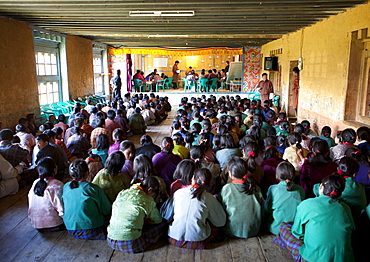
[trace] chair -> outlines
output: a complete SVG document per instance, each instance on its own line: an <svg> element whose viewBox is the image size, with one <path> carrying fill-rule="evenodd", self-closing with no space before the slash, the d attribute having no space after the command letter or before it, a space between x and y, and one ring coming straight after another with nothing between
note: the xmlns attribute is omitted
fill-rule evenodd
<svg viewBox="0 0 370 262"><path fill-rule="evenodd" d="M66 102L57 102L57 105L59 105L63 112L63 114L69 114L73 113L73 109L74 107L70 104Z"/></svg>
<svg viewBox="0 0 370 262"><path fill-rule="evenodd" d="M40 112L48 117L50 115L54 114L53 110L50 108L48 104L46 105L40 105Z"/></svg>
<svg viewBox="0 0 370 262"><path fill-rule="evenodd" d="M160 92L159 91L161 87L163 92L165 91L165 80L159 80L158 82L157 80L156 87L156 92Z"/></svg>
<svg viewBox="0 0 370 262"><path fill-rule="evenodd" d="M242 84L240 80L233 80L231 81L230 82L230 92L241 92L241 84Z"/></svg>
<svg viewBox="0 0 370 262"><path fill-rule="evenodd" d="M142 80L138 79L133 79L134 83L134 86L135 92L143 92L144 88L144 82Z"/></svg>
<svg viewBox="0 0 370 262"><path fill-rule="evenodd" d="M208 83L209 91L209 92L216 91L217 93L218 89L218 85L217 87L218 79L219 78L214 78L210 79ZM207 91L208 93L208 90Z"/></svg>
<svg viewBox="0 0 370 262"><path fill-rule="evenodd" d="M201 92L202 92L203 89L204 91L208 92L208 87L207 82L208 84L208 79L206 78L201 78L198 82L198 91Z"/></svg>
<svg viewBox="0 0 370 262"><path fill-rule="evenodd" d="M196 83L195 80L190 80L185 78L183 79L184 83L184 92L186 92L188 88L189 91L192 91L193 86L194 88L196 87Z"/></svg>
<svg viewBox="0 0 370 262"><path fill-rule="evenodd" d="M165 88L168 89L172 88L173 87L172 80L173 82L173 77L169 77L165 79Z"/></svg>

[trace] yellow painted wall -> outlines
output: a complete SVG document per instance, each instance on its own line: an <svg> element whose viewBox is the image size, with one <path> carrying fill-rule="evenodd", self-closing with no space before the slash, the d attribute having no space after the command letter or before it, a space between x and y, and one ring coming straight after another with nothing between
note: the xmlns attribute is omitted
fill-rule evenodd
<svg viewBox="0 0 370 262"><path fill-rule="evenodd" d="M176 60L180 61L179 66L180 71L181 69L181 77L185 77L185 72L188 68L190 66L199 73L203 69L209 70L214 68L219 71L226 67L226 61L233 62L233 56L221 55L213 55L191 56L170 56L172 57L157 55L144 55L144 68L134 67L136 73L136 69L140 69L144 71L145 75L146 75L153 71L154 67L154 58L161 58L163 57L168 59L167 62L168 64L166 68L160 67L157 68L160 75L163 71L166 75L171 76L172 74L172 68Z"/></svg>
<svg viewBox="0 0 370 262"><path fill-rule="evenodd" d="M13 128L18 123L18 119L25 116L29 113L34 113L39 116L39 103L35 61L34 42L32 30L27 23L6 18L0 17L0 33L1 37L0 46L0 103L1 107L0 114L0 122L2 122L2 128ZM83 97L94 92L93 68L92 41L87 39L75 36L67 36L66 43L66 49L68 68L68 73L69 93L71 98Z"/></svg>
<svg viewBox="0 0 370 262"><path fill-rule="evenodd" d="M344 118L344 110L347 87L349 56L351 37L351 32L370 27L370 4L368 3L356 7L337 15L332 16L324 20L304 29L287 35L279 39L264 45L262 51L264 57L269 56L271 51L282 48L282 54L278 54L279 60L281 67L281 82L283 98L283 104L286 105L288 100L289 77L290 61L298 60L301 55L303 59L303 69L300 75L299 119L307 118L314 122L320 119L328 119L333 121L333 123L342 121Z"/></svg>
<svg viewBox="0 0 370 262"><path fill-rule="evenodd" d="M68 74L68 82L69 88L70 98L74 99L78 97L83 97L90 94L94 94L94 83L93 60L92 45L92 41L81 37L76 36L68 35L66 39L66 47Z"/></svg>
<svg viewBox="0 0 370 262"><path fill-rule="evenodd" d="M24 117L29 113L37 112L39 105L38 99L36 73L34 49L32 32L27 23L21 22L14 20L0 17L0 34L1 38L0 43L0 103L1 107L0 112L0 120L3 128L13 128L20 117Z"/></svg>

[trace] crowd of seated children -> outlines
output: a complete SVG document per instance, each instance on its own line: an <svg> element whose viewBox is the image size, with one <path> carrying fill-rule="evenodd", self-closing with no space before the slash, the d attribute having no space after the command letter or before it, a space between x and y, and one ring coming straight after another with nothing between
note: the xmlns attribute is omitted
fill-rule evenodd
<svg viewBox="0 0 370 262"><path fill-rule="evenodd" d="M87 106L83 108L81 103L75 103L73 114L67 119L64 114L49 116L46 122L37 127L34 114L28 114L26 118L20 118L14 132L10 129L1 129L0 140L0 153L3 158L5 173L1 175L2 197L17 192L19 188L31 183L38 177L36 168L38 161L44 157L52 157L57 164L58 170L56 178L62 180L68 173L68 164L79 158L87 159L92 175L87 177L90 182L102 167L109 153L119 149L120 142L133 134L130 127L126 109L129 106L133 107L134 112L139 101L147 101L147 95L137 94L131 98L130 94L123 99L110 101L106 104L100 104L92 105L91 99L86 100ZM156 124L167 117L167 112L172 109L167 97L154 96L153 92L150 96L150 103L154 104L154 111L157 116ZM142 123L134 125L140 133L145 133L146 125ZM109 148L113 143L113 139L116 143L114 148L109 152ZM5 161L9 162L14 169L10 169ZM115 130L121 131L116 134Z"/></svg>
<svg viewBox="0 0 370 262"><path fill-rule="evenodd" d="M276 236L275 243L289 250L295 259L305 261L351 261L366 249L360 239L368 234L370 209L367 196L369 181L368 175L369 164L367 147L370 129L362 128L356 132L349 128L340 133L337 146L332 143L331 130L326 126L321 129L321 139L306 120L293 127L287 120L285 114L274 112L274 119L268 123L260 112L274 110L269 101L263 104L270 109L262 108L260 101L253 102L239 97L222 96L218 97L182 98L171 129L171 137L163 137L159 148L148 135L142 136L140 148L136 149L133 143L114 131L115 150L107 151L108 157L103 167L101 151L107 150L112 144L111 140L102 150L89 151L87 147L82 153L88 158L73 160L68 169L65 150L56 147L55 137L60 139L60 131L54 136L50 124L43 124L36 139L37 143L33 150L39 176L28 196L39 203L38 209L49 211L57 222L60 217L68 231L74 238L91 239L106 239L108 226L108 243L114 249L135 253L143 251L167 233L168 241L177 247L193 249L204 249L210 242L221 241L226 237L248 238L263 232L265 226ZM73 180L64 185L62 196L62 208L50 202L49 192L56 189L52 186L56 179L63 180L67 171ZM18 187L18 166L13 167L3 155L0 162L2 177L1 186L7 174ZM93 132L104 129L106 113L102 112L98 125L92 132L90 142L94 149L99 145L97 138L106 136L110 131ZM30 219L35 227L56 230L62 227L60 221L54 224L38 226L32 212L34 205L30 205ZM139 100L151 101L138 96L133 101L127 100L133 115ZM237 114L246 126L246 133L242 132L235 120ZM6 147L12 146L16 142L4 131ZM70 133L82 135L86 139L85 132L75 125ZM82 116L77 114L73 123L80 125ZM16 164L28 158L29 150L20 148L27 153ZM54 164L44 157L51 157L58 167L50 171ZM129 114L118 105L117 110L123 110L123 118ZM361 149L355 145L357 137ZM129 228L136 228L134 234ZM240 113L251 115L243 117ZM245 208L239 208L242 202ZM350 237L352 230L355 237Z"/></svg>

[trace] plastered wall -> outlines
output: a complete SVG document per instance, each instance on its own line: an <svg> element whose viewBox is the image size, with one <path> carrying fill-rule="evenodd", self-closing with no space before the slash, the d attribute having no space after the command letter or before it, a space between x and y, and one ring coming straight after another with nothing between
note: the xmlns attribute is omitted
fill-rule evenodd
<svg viewBox="0 0 370 262"><path fill-rule="evenodd" d="M83 97L90 94L94 94L94 81L93 62L92 45L92 41L81 37L76 36L68 35L66 39L66 53L67 57L68 77L68 81L70 98L74 99L79 97Z"/></svg>
<svg viewBox="0 0 370 262"><path fill-rule="evenodd" d="M207 71L214 68L219 71L227 66L226 61L232 62L234 58L230 55L201 55L197 56L175 56L167 57L167 67L157 67L159 73L164 73L169 76L172 76L172 68L176 60L180 61L178 66L181 71L181 77L185 77L185 72L190 65L198 74L203 69ZM145 68L142 68L142 63L136 63L134 73L136 73L136 69L140 69L144 71L145 76L153 71L154 67L154 58L160 58L165 57L160 55L144 55Z"/></svg>
<svg viewBox="0 0 370 262"><path fill-rule="evenodd" d="M29 113L37 112L39 107L37 91L37 86L35 60L32 31L29 27L27 23L17 21L6 18L0 17L0 102L0 120L3 128L9 127L13 128L20 117L24 117Z"/></svg>
<svg viewBox="0 0 370 262"><path fill-rule="evenodd" d="M269 56L272 51L278 49L282 49L282 53L277 55L281 66L281 75L282 97L284 106L288 104L289 94L290 61L298 60L301 56L303 60L303 69L300 75L300 88L298 116L299 120L308 119L314 122L318 122L321 126L329 122L333 125L338 127L343 125L347 87L350 47L352 31L370 27L370 3L358 6L340 14L332 16L311 26L285 36L267 44L262 47L262 52L264 57Z"/></svg>
<svg viewBox="0 0 370 262"><path fill-rule="evenodd" d="M0 106L0 122L2 122L2 128L13 128L18 123L18 119L25 116L29 113L34 113L37 117L39 114L39 104L35 62L34 45L32 30L27 23L6 18L0 17ZM73 36L67 36L66 41L66 51L68 70L68 85L69 99L86 96L94 92L92 41L81 37Z"/></svg>

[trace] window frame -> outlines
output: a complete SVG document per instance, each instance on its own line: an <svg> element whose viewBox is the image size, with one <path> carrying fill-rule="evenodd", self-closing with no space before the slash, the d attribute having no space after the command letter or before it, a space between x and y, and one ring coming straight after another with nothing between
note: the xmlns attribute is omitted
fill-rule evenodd
<svg viewBox="0 0 370 262"><path fill-rule="evenodd" d="M93 61L94 81L94 90L95 94L104 94L105 92L104 70L104 61L103 63L104 55L104 49L97 48L93 48ZM100 72L96 72L95 69L97 65L95 65L95 59L98 58L100 59L100 63L99 68L100 66ZM100 79L100 83L97 83L96 80L97 78ZM100 84L101 85L99 89L98 84Z"/></svg>
<svg viewBox="0 0 370 262"><path fill-rule="evenodd" d="M63 97L62 82L60 56L60 43L58 42L47 41L40 39L34 39L35 64L36 66L36 74L38 86L38 91L39 101L40 105L45 105L53 103L62 101ZM39 65L47 65L47 63L38 63L38 59L39 53L48 54L54 54L56 58L57 75L39 75ZM47 84L50 83L52 84L57 83L58 87L57 94L58 93L57 97L53 96L50 101L50 93L52 94L56 93L56 92L52 86L52 93L47 88L46 93L41 93L41 84ZM42 98L43 95L46 95L46 98ZM41 101L46 100L46 104ZM50 63L49 65L54 65Z"/></svg>

